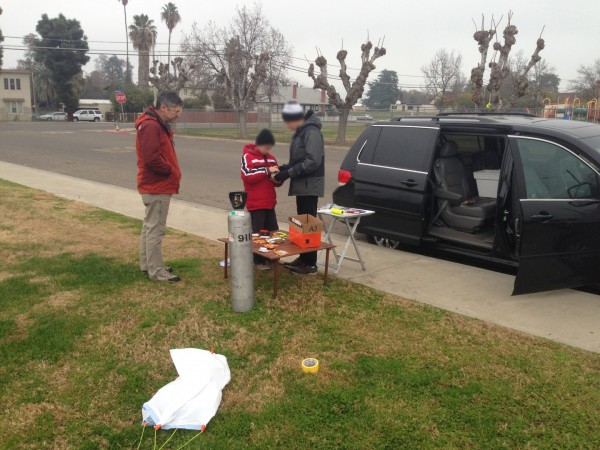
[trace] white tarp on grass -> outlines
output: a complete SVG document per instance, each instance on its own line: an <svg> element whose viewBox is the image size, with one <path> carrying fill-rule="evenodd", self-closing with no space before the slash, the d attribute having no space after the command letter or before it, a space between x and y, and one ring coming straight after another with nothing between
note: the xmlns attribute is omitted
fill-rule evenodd
<svg viewBox="0 0 600 450"><path fill-rule="evenodd" d="M142 411L143 421L152 426L159 426L163 429L169 429L178 428L196 430L202 430L214 416L220 404L222 396L222 390L231 378L230 371L225 357L205 350L190 348L186 349L174 349L170 350L171 357L179 375L177 379L162 388L147 402L143 406Z"/></svg>

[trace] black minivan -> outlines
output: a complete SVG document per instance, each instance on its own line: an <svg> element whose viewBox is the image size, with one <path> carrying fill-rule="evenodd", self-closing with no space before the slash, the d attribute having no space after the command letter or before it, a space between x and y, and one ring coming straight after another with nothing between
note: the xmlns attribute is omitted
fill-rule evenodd
<svg viewBox="0 0 600 450"><path fill-rule="evenodd" d="M447 251L518 267L513 295L600 283L600 125L559 119L543 119L523 114L442 114L432 118L410 117L375 123L367 127L345 157L338 175L339 187L334 191L333 202L339 205L374 210L377 214L363 218L358 231L366 234L370 241L388 247L397 247L400 243L433 247Z"/></svg>

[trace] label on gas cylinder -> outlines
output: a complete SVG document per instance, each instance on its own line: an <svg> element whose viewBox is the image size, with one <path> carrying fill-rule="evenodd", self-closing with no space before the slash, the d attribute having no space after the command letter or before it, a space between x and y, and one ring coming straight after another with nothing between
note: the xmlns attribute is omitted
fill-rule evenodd
<svg viewBox="0 0 600 450"><path fill-rule="evenodd" d="M237 241L239 242L243 242L250 241L252 238L252 233L246 233L244 234L238 234L237 237Z"/></svg>

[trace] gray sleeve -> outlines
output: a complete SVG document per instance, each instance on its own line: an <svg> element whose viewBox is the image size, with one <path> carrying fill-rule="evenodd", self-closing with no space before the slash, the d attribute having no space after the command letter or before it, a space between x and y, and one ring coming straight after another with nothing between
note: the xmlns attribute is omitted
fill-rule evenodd
<svg viewBox="0 0 600 450"><path fill-rule="evenodd" d="M322 137L321 132L317 130L310 130L306 132L304 139L304 143L306 151L306 158L289 168L289 174L290 178L295 178L309 175L317 170L320 166L322 162L324 154L324 143Z"/></svg>

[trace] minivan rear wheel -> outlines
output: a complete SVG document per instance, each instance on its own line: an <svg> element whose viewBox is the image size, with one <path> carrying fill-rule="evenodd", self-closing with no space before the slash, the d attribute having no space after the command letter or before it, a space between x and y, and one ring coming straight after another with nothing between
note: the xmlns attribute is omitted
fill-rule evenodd
<svg viewBox="0 0 600 450"><path fill-rule="evenodd" d="M367 235L367 239L370 243L378 245L378 246L387 248L396 249L400 246L400 242L395 240L390 239L374 235Z"/></svg>

